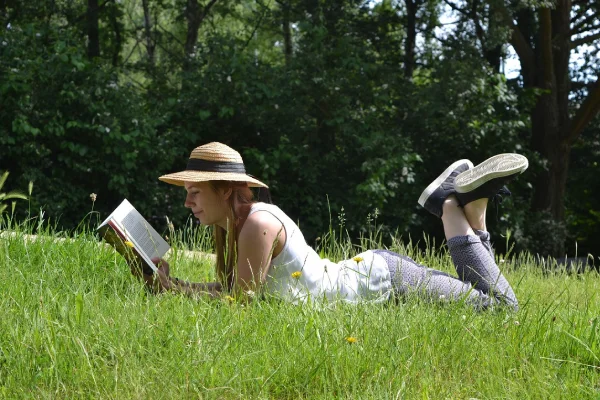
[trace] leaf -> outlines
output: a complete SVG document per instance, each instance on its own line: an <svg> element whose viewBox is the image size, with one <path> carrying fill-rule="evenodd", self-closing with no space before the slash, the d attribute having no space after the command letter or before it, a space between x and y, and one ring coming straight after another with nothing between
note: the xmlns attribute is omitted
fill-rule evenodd
<svg viewBox="0 0 600 400"><path fill-rule="evenodd" d="M0 178L0 190L1 190L9 174L9 171L5 171Z"/></svg>
<svg viewBox="0 0 600 400"><path fill-rule="evenodd" d="M211 112L207 110L201 110L199 111L198 112L198 116L201 120L205 120L209 118L211 116Z"/></svg>
<svg viewBox="0 0 600 400"><path fill-rule="evenodd" d="M27 200L28 198L24 193L15 190L5 194L4 193L0 194L0 199L6 200L13 199L18 199Z"/></svg>

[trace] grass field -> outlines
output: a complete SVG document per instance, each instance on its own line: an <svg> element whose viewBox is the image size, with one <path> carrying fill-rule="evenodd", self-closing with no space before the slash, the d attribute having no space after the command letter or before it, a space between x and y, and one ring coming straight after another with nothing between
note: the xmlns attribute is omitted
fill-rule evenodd
<svg viewBox="0 0 600 400"><path fill-rule="evenodd" d="M29 241L18 228L15 235L0 236L0 398L70 398L147 399L183 398L386 399L391 398L448 399L525 399L600 398L599 277L595 271L573 276L559 271L544 273L525 255L511 256L501 264L522 305L517 313L499 311L476 313L464 304L428 304L411 297L397 304L348 306L343 304L295 306L271 300L256 301L246 305L224 300L193 299L174 294L150 295L131 275L123 259L109 248L100 245L91 234L82 234L74 240L56 241L56 232ZM197 281L212 279L211 260L185 257L176 248L171 257L172 275ZM451 271L453 266L444 246L431 245L424 254L412 246L401 246L399 240L394 248L434 268ZM335 259L361 251L331 239L322 252Z"/></svg>

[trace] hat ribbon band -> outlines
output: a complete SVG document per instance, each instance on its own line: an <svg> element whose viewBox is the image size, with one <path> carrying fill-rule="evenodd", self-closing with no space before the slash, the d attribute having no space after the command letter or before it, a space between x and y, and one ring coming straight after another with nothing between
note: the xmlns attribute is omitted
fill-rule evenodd
<svg viewBox="0 0 600 400"><path fill-rule="evenodd" d="M191 170L209 172L237 173L246 174L246 171L243 163L230 162L224 161L214 161L198 159L189 159L187 165L186 170Z"/></svg>

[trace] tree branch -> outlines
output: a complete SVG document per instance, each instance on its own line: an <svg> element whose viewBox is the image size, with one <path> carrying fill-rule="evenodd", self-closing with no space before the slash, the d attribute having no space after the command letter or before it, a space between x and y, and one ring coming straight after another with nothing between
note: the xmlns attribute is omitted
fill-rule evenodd
<svg viewBox="0 0 600 400"><path fill-rule="evenodd" d="M581 45L590 43L598 39L600 39L600 32L595 34L586 36L572 41L571 44L571 49L575 49L577 47Z"/></svg>
<svg viewBox="0 0 600 400"><path fill-rule="evenodd" d="M510 27L512 32L510 42L519 57L523 70L527 74L531 74L534 72L535 64L535 56L533 50L527 41L519 28L514 22L509 10L501 3L499 10L505 23Z"/></svg>
<svg viewBox="0 0 600 400"><path fill-rule="evenodd" d="M163 32L168 34L172 39L183 47L185 46L185 43L184 43L171 32L163 27L160 23L157 22L155 25Z"/></svg>
<svg viewBox="0 0 600 400"><path fill-rule="evenodd" d="M186 59L192 54L198 38L198 31L209 11L218 0L210 0L201 10L197 0L187 0L186 6L184 10L184 16L187 22L187 28L186 39L184 49Z"/></svg>
<svg viewBox="0 0 600 400"><path fill-rule="evenodd" d="M597 115L600 110L600 79L596 81L596 82L574 117L571 123L571 128L569 134L565 139L567 143L572 144L578 137L589 122Z"/></svg>
<svg viewBox="0 0 600 400"><path fill-rule="evenodd" d="M485 50L485 42L484 31L480 23L479 18L477 13L478 1L479 0L473 0L472 5L472 7L470 11L470 16L472 19L475 26L475 28L476 34L481 44L483 50L484 48Z"/></svg>
<svg viewBox="0 0 600 400"><path fill-rule="evenodd" d="M271 8L267 7L266 7L260 17L251 34L242 48L241 52L243 53L249 45L252 39L256 33L262 22L267 12ZM270 7L270 2L269 5Z"/></svg>
<svg viewBox="0 0 600 400"><path fill-rule="evenodd" d="M113 1L114 0L107 0L100 4L96 7L90 10L86 11L86 13L82 14L78 17L71 21L72 23L76 23L80 21L84 18L87 17L88 13L91 13L99 11L103 8L109 3Z"/></svg>
<svg viewBox="0 0 600 400"><path fill-rule="evenodd" d="M574 35L583 32L582 28L590 22L596 20L600 15L600 13L595 13L585 17L585 18L578 23L574 25L572 29L571 30L571 34Z"/></svg>
<svg viewBox="0 0 600 400"><path fill-rule="evenodd" d="M217 1L218 0L211 0L204 8L202 14L201 19L200 17L200 22L202 22L207 15L210 10L214 5Z"/></svg>
<svg viewBox="0 0 600 400"><path fill-rule="evenodd" d="M583 7L582 6L575 16L571 18L570 22L573 23L574 23L584 16L587 11L587 8Z"/></svg>
<svg viewBox="0 0 600 400"><path fill-rule="evenodd" d="M452 9L464 15L465 16L469 17L469 12L464 9L462 9L452 3L448 0L444 0L445 3Z"/></svg>
<svg viewBox="0 0 600 400"><path fill-rule="evenodd" d="M442 45L447 46L451 46L449 41L446 39L439 37L434 34L433 33L432 38L440 42Z"/></svg>
<svg viewBox="0 0 600 400"><path fill-rule="evenodd" d="M136 37L136 42L129 54L124 60L122 64L125 65L126 65L128 61L133 54L137 48L140 42Z"/></svg>
<svg viewBox="0 0 600 400"><path fill-rule="evenodd" d="M570 84L570 89L572 92L584 89L590 90L590 88L592 88L594 83L589 83L578 81L571 81Z"/></svg>

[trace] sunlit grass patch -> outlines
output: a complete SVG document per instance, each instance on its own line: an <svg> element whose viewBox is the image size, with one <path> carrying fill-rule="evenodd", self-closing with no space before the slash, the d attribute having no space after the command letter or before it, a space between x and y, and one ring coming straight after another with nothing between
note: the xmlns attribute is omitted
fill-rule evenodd
<svg viewBox="0 0 600 400"><path fill-rule="evenodd" d="M42 232L37 240L29 240L17 229L15 234L0 236L0 379L0 398L376 398L597 398L600 394L600 303L597 292L599 278L595 271L573 276L562 271L544 272L521 254L509 258L501 265L520 300L521 310L515 314L501 310L479 313L462 304L433 304L413 297L382 305L311 304L296 306L269 299L246 302L193 299L171 294L151 295L130 275L128 266L111 248L99 244L92 232L85 232L70 240L57 241L53 231ZM197 233L173 231L170 238L174 249L171 256L172 274L186 280L214 280L211 258L184 252L195 245L206 251L210 249L210 239ZM444 245L432 244L424 251L412 244L396 240L391 247L430 267L451 271L452 263ZM320 247L324 254L337 261L342 254L352 257L364 250L338 238L334 248ZM184 241L182 237L204 238L202 242Z"/></svg>

